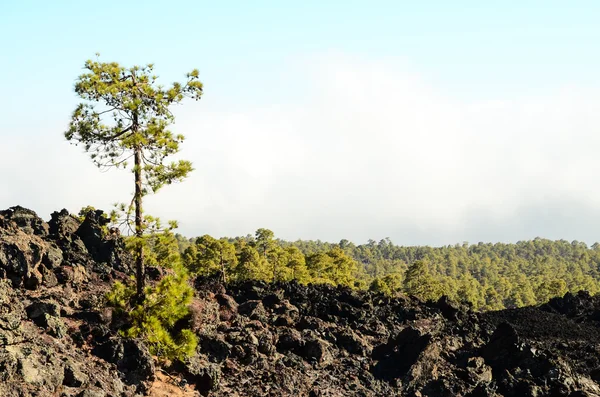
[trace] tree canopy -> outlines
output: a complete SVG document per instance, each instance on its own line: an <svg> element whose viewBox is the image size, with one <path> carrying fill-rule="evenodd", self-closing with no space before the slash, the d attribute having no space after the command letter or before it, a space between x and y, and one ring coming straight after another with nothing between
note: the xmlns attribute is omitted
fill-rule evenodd
<svg viewBox="0 0 600 397"><path fill-rule="evenodd" d="M457 301L469 302L476 310L494 310L543 303L553 297L585 289L593 294L600 292L600 244L589 247L585 243L538 239L510 244L459 244L440 247L417 246L409 247L395 245L388 239L356 245L346 240L335 243L301 240L290 242L277 239L268 229L259 229L255 236L223 239L232 242L238 264L230 269L230 280L255 279L266 281L281 281L296 280L303 283L324 283L362 288L389 294L402 293L415 295L423 299L436 299L444 294Z"/></svg>
<svg viewBox="0 0 600 397"><path fill-rule="evenodd" d="M141 296L144 292L144 231L157 227L155 219L143 216L142 198L150 192L156 192L165 185L184 179L192 169L191 162L184 160L167 163L166 158L177 153L184 139L183 135L172 133L168 128L175 120L170 108L185 98L200 99L203 92L198 69L187 74L184 84L176 82L167 87L158 84L153 65L125 67L115 62L104 62L89 60L84 65L85 72L76 80L75 91L82 100L73 113L69 127L65 134L66 139L76 145L82 145L94 163L101 169L116 168L127 168L133 160L131 170L134 175L134 193L130 205L122 205L122 209L126 214L125 224L137 237L133 244L136 258L137 295Z"/></svg>

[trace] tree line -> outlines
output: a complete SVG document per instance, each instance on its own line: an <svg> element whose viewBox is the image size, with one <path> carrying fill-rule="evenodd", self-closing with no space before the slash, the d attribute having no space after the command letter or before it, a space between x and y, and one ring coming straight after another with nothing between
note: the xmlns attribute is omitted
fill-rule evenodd
<svg viewBox="0 0 600 397"><path fill-rule="evenodd" d="M225 282L252 279L270 282L296 280L302 283L326 283L381 292L388 294L407 293L426 299L436 299L445 294L455 301L469 302L475 310L494 310L546 303L550 298L581 290L594 294L600 291L600 244L589 247L583 242L554 241L538 238L513 244L497 243L459 244L440 247L418 246L409 247L395 245L388 239L356 245L346 240L335 243L301 240L290 242L274 238L273 232L267 229L258 229L255 234L243 237L216 239L207 235L189 240L180 235L174 236L186 267L193 275L221 274Z"/></svg>

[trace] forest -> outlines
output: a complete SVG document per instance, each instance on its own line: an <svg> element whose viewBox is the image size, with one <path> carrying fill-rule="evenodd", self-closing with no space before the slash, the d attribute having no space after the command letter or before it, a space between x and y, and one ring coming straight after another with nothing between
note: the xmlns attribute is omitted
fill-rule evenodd
<svg viewBox="0 0 600 397"><path fill-rule="evenodd" d="M216 239L207 235L190 239L178 234L172 236L185 267L194 275L222 275L228 282L252 279L274 282L295 280L301 283L325 283L392 294L401 293L414 295L426 300L433 300L445 295L454 300L471 304L475 310L496 310L546 303L550 298L581 290L596 294L600 289L600 244L589 247L583 242L554 241L538 238L513 244L497 243L459 244L440 247L419 246L407 247L396 245L386 238L378 242L371 240L364 244L356 245L346 240L335 243L306 240L290 242L275 238L274 233L267 229L258 229L255 234L242 237Z"/></svg>

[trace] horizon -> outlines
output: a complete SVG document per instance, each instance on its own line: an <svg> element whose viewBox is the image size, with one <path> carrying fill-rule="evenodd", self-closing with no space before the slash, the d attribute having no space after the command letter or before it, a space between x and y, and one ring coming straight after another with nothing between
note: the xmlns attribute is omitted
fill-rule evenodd
<svg viewBox="0 0 600 397"><path fill-rule="evenodd" d="M373 239L369 239L364 242L355 241L344 238L337 241L330 241L310 238L290 240L279 237L276 232L267 227L265 228L273 231L275 240L288 243L303 242L313 242L334 245L339 245L341 241L345 241L356 246L369 245L371 240L377 244L386 240L394 246L410 248L417 247L428 247L434 249L467 245L468 247L475 246L482 244L487 245L498 245L496 244L512 245L539 240L554 242L564 242L569 244L578 243L584 243L588 249L593 249L595 244L600 244L600 241L591 242L587 242L575 240L557 239L550 239L538 236L533 238L514 241L483 241L473 242L465 241L439 245L422 244L412 245L407 245L398 243L387 237L377 240ZM211 235L210 233L205 233L212 237L219 239L223 238L228 239L241 239L254 236L254 232L250 232L245 234L226 236ZM179 235L189 241L197 239L203 235L196 235L192 236L182 234L175 228L173 235ZM31 208L21 207L35 212L37 216L46 222L50 221L51 214L46 218ZM73 217L77 214L69 212ZM7 207L5 210L11 209ZM60 210L55 211L60 213ZM108 212L103 210L106 214Z"/></svg>
<svg viewBox="0 0 600 397"><path fill-rule="evenodd" d="M191 160L195 169L188 179L146 198L150 214L180 221L179 235L243 236L265 226L283 240L360 241L389 239L401 246L447 246L466 241L514 243L537 238L585 242L589 247L599 239L596 229L600 221L600 189L594 182L599 173L600 126L600 55L592 50L600 37L600 4L585 0L575 5L554 1L489 6L465 0L462 8L439 1L402 5L390 1L289 5L261 1L251 4L232 1L216 5L205 2L173 1L166 8L157 1L120 5L120 14L114 13L116 1L108 0L100 10L91 4L48 3L32 0L0 6L1 60L5 70L0 81L6 94L0 98L3 114L0 131L6 149L0 161L4 174L0 182L0 209L18 205L35 210L42 218L61 207L75 214L87 204L110 212L112 202L127 202L133 189L131 173L119 170L101 173L80 149L69 146L62 134L78 101L72 89L85 61L99 52L101 61L116 61L126 66L153 63L161 82L181 81L186 73L197 67L206 91L199 102L188 101L175 109L176 121L172 131L186 135L179 158ZM128 28L120 26L121 15L138 15Z"/></svg>

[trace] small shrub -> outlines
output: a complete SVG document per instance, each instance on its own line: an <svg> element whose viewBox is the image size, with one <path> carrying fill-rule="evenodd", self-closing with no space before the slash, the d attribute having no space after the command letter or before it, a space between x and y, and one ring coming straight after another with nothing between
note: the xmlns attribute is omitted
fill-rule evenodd
<svg viewBox="0 0 600 397"><path fill-rule="evenodd" d="M146 340L151 353L162 359L171 360L175 359L182 360L194 354L197 344L197 337L190 329L176 330L174 327L176 323L187 315L189 311L188 307L193 297L193 291L187 282L187 275L183 272L177 272L176 274L165 277L153 287L147 287L145 291L145 297L142 303L133 303L136 295L136 289L134 283L128 286L117 281L106 297L108 305L112 307L129 318L129 325L120 331L124 337L136 338L140 337Z"/></svg>

